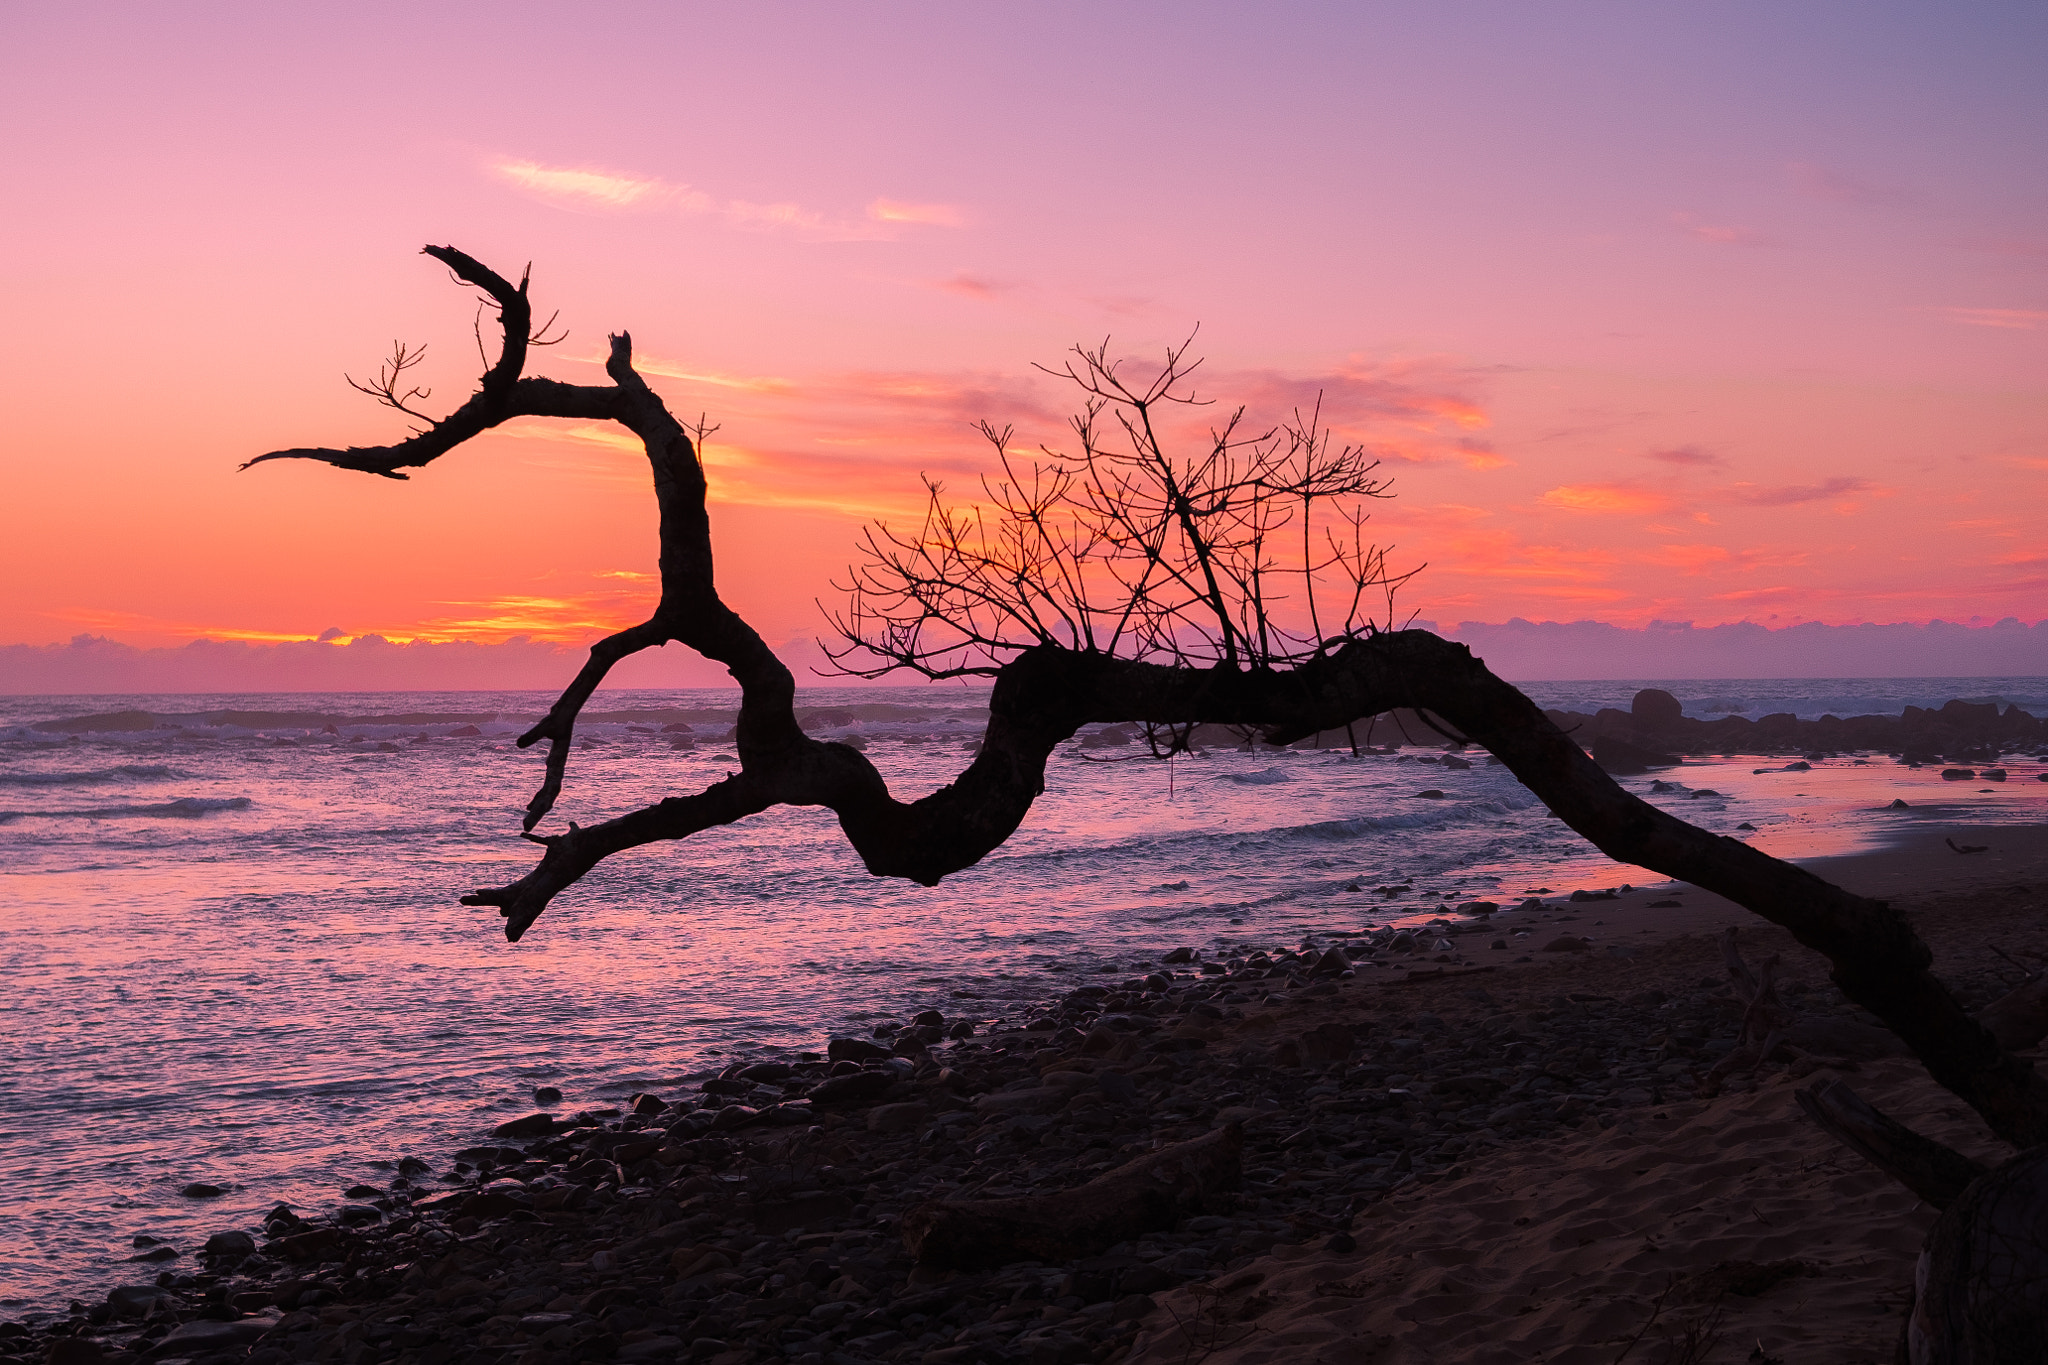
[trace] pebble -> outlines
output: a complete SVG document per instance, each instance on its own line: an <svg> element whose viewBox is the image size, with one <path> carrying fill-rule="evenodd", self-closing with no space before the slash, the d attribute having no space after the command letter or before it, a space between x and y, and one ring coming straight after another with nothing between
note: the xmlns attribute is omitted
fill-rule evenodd
<svg viewBox="0 0 2048 1365"><path fill-rule="evenodd" d="M863 1039L831 1039L828 1059L728 1067L720 1087L658 1097L660 1106L516 1119L446 1163L446 1176L409 1157L389 1187L351 1187L348 1204L309 1217L278 1206L258 1234L226 1229L150 1284L120 1286L63 1316L0 1327L0 1363L246 1359L252 1365L565 1365L579 1361L803 1362L1106 1361L1130 1346L1156 1292L1232 1273L1281 1245L1351 1249L1353 1220L1391 1194L1449 1176L1477 1154L1684 1095L1733 1039L1740 1012L1726 987L1557 996L1549 1005L1502 1005L1483 986L1418 993L1361 986L1402 975L1353 969L1419 941L1388 931L1342 948L1247 953L1213 974L1195 953L1146 978L1078 989L995 1032L898 1051ZM1066 1264L1020 1263L976 1274L914 1266L896 1229L907 1210L931 1199L992 1199L1069 1189L1153 1149L1199 1136L1223 1121L1244 1125L1244 1179L1233 1206ZM925 1010L892 1036L947 1032L945 1016Z"/></svg>

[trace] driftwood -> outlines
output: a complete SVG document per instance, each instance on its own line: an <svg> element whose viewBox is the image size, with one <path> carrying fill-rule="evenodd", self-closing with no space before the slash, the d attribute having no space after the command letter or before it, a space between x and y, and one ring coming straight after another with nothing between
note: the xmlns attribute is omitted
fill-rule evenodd
<svg viewBox="0 0 2048 1365"><path fill-rule="evenodd" d="M723 603L715 586L704 471L686 431L634 369L629 336L611 337L606 386L569 384L522 375L533 323L525 279L516 286L452 246L426 250L497 304L504 346L475 395L448 417L389 447L288 449L249 462L298 457L397 479L496 425L523 415L619 422L643 441L660 516L660 598L647 621L602 640L553 708L519 743L548 742L546 777L527 808L524 836L544 847L539 863L518 880L462 898L503 916L507 938L519 939L561 893L610 854L728 824L780 804L827 806L870 872L929 885L982 859L1016 830L1043 788L1048 756L1087 723L1135 722L1155 729L1211 723L1244 727L1279 746L1405 706L1493 753L1560 818L1608 855L1716 893L1778 924L1833 963L1833 979L1849 998L1878 1016L2001 1137L2023 1149L2048 1141L2048 1082L2003 1048L1930 972L1931 954L1901 914L1734 840L1695 827L1625 791L1521 692L1491 673L1466 647L1425 632L1349 627L1282 661L1246 652L1267 627L1257 597L1238 603L1242 629L1221 628L1224 648L1209 666L1131 658L1090 643L1006 645L1001 665L977 670L993 678L989 720L979 753L952 784L914 801L900 801L859 751L806 736L794 718L794 678L748 624ZM673 639L726 666L743 691L735 738L740 771L708 788L600 822L545 835L531 833L559 796L580 708L619 659ZM890 666L918 667L922 659L886 630L865 644ZM1176 491L1170 515L1193 528L1196 508ZM1197 596L1216 598L1213 577Z"/></svg>
<svg viewBox="0 0 2048 1365"><path fill-rule="evenodd" d="M1927 1238L1915 1272L1915 1302L1901 1343L1907 1365L2035 1365L2048 1360L2048 1146L2027 1152L1972 1182L1945 1211Z"/></svg>
<svg viewBox="0 0 2048 1365"><path fill-rule="evenodd" d="M1843 1082L1831 1078L1814 1087L1794 1092L1798 1103L1812 1120L1835 1138L1903 1184L1925 1202L1938 1209L1948 1209L1972 1182L1987 1174L1985 1166L1894 1121L1861 1098Z"/></svg>
<svg viewBox="0 0 2048 1365"><path fill-rule="evenodd" d="M1979 1011L1976 1018L1987 1028L2002 1047L2015 1052L2034 1048L2048 1035L2048 972L2037 971L2021 985Z"/></svg>
<svg viewBox="0 0 2048 1365"><path fill-rule="evenodd" d="M1073 1189L1050 1194L981 1201L939 1201L916 1206L904 1215L901 1226L904 1244L919 1264L949 1269L980 1269L1025 1259L1059 1262L1096 1254L1138 1235L1169 1230L1193 1213L1223 1210L1226 1196L1237 1189L1241 1178L1242 1129L1236 1122L1195 1139L1147 1154Z"/></svg>
<svg viewBox="0 0 2048 1365"><path fill-rule="evenodd" d="M1723 934L1724 961L1729 977L1745 1007L1735 1046L1711 1068L1702 1081L1702 1094L1710 1096L1718 1092L1722 1078L1740 1071L1753 1071L1762 1067L1781 1047L1794 1020L1792 1013L1776 993L1776 973L1781 959L1775 954L1765 961L1760 969L1752 971L1741 956L1737 944L1737 929L1731 925Z"/></svg>

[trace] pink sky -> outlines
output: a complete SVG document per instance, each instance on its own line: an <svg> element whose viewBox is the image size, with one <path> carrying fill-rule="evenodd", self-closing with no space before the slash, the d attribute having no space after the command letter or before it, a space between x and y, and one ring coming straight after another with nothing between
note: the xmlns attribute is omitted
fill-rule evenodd
<svg viewBox="0 0 2048 1365"><path fill-rule="evenodd" d="M1153 6L612 6L593 19L564 6L15 8L0 24L8 327L0 337L0 452L9 491L0 646L102 634L135 646L376 633L402 640L582 639L644 615L654 548L644 461L616 432L531 421L490 435L402 484L296 463L236 474L236 462L280 445L383 442L403 429L340 381L373 372L394 337L426 343L434 406L458 403L478 373L468 301L417 248L448 241L509 272L532 260L536 299L571 331L533 370L594 383L605 332L631 329L646 371L679 412L723 424L708 450L725 596L773 641L811 634L864 517L911 515L925 470L965 491L984 464L978 417L1054 441L1066 396L1030 367L1083 340L1149 356L1199 324L1208 392L1273 420L1321 390L1342 434L1377 447L1400 495L1376 519L1399 564L1429 563L1401 600L1425 619L1833 623L2048 616L2048 180L2040 156L2048 14L2023 4L1937 8L1861 4Z"/></svg>

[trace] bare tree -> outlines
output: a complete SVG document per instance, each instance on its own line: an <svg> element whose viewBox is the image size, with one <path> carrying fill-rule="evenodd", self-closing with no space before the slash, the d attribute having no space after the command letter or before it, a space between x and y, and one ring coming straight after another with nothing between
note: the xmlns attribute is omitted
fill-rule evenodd
<svg viewBox="0 0 2048 1365"><path fill-rule="evenodd" d="M1930 972L1931 954L1901 914L1740 843L1699 829L1625 792L1530 701L1455 642L1372 619L1366 603L1399 581L1363 539L1363 503L1385 491L1360 451L1332 447L1312 416L1259 436L1243 435L1233 413L1192 459L1172 457L1161 431L1161 412L1188 399L1183 348L1147 383L1126 382L1104 348L1079 351L1063 372L1085 392L1076 454L1015 463L1008 431L985 427L1005 473L985 487L991 511L951 509L932 486L928 519L915 537L874 530L838 624L850 671L989 676L991 713L979 753L951 785L906 803L853 747L806 737L795 720L793 675L715 591L704 473L688 433L633 368L630 336L611 336L606 385L575 385L522 374L535 335L527 292L453 247L424 248L495 307L504 340L475 394L444 419L423 418L399 385L417 354L399 346L370 392L426 425L386 447L276 450L248 463L298 457L400 480L479 433L519 416L617 421L643 441L659 510L660 597L647 621L602 640L549 713L518 742L549 744L545 779L526 809L523 836L544 847L538 864L516 882L463 897L465 905L496 907L516 941L560 894L607 855L732 822L779 804L828 806L870 872L929 885L976 862L1013 834L1043 788L1048 755L1086 723L1132 721L1168 738L1202 722L1248 727L1276 746L1398 708L1425 710L1495 755L1563 821L1609 855L1720 894L1777 924L1829 959L1843 993L1884 1020L2002 1138L2023 1150L2048 1142L2048 1085L1979 1023ZM561 790L578 713L617 660L673 639L724 665L743 691L736 736L740 772L706 788L592 825L536 835Z"/></svg>

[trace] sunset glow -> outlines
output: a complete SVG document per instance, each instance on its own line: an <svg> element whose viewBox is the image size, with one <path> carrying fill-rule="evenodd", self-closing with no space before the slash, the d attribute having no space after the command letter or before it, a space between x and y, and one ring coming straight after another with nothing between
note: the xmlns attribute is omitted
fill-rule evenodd
<svg viewBox="0 0 2048 1365"><path fill-rule="evenodd" d="M143 647L334 638L576 642L643 618L653 595L654 513L643 456L617 428L532 421L495 431L400 484L313 466L234 467L277 446L386 442L405 424L344 387L398 339L426 346L427 412L453 409L480 372L472 300L417 249L449 241L514 275L530 261L538 318L559 309L568 340L535 353L528 372L597 383L607 332L631 331L640 370L684 420L705 420L722 593L773 642L816 636L864 521L915 519L927 474L970 502L992 460L973 423L1015 424L1015 449L1061 451L1078 394L1036 367L1105 337L1140 366L1194 334L1203 427L1242 403L1259 429L1317 407L1336 438L1370 449L1396 492L1371 523L1411 581L1400 604L1426 620L1839 623L2048 616L2048 185L2037 153L2048 20L2026 7L1726 6L1691 11L1581 3L1562 7L1335 6L1257 15L1234 7L993 10L631 7L604 23L555 8L409 11L343 23L274 8L14 12L2 45L10 325L0 343L10 517L0 644L50 645L85 633Z"/></svg>

